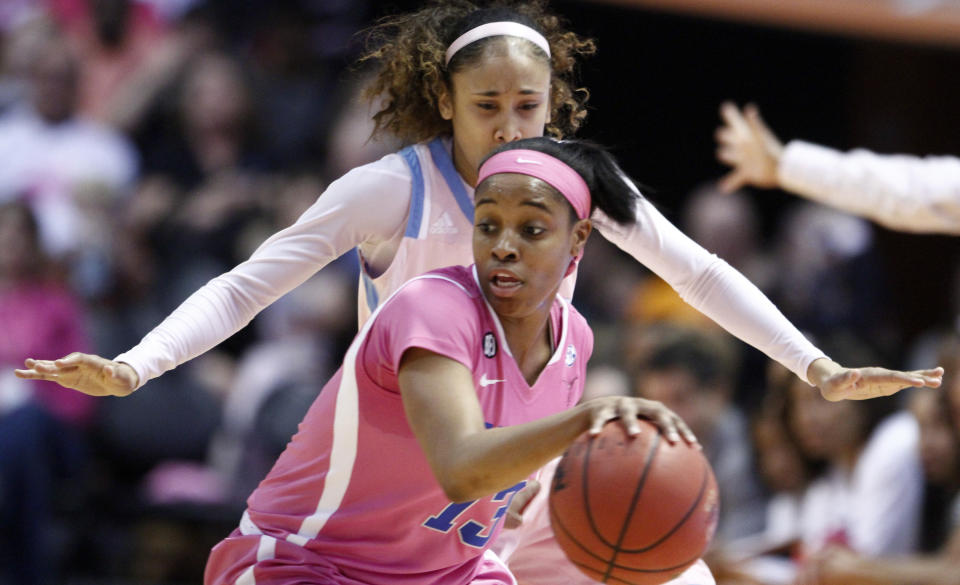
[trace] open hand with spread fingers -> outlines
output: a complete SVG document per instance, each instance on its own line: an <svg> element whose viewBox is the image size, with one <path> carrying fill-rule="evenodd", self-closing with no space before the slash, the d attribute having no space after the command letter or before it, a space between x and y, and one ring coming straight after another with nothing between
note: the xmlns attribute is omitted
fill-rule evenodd
<svg viewBox="0 0 960 585"><path fill-rule="evenodd" d="M861 400L890 395L908 387L939 387L942 382L943 368L908 371L900 371L877 367L846 368L826 358L813 361L808 370L808 380L819 388L822 396L828 401L851 400Z"/></svg>
<svg viewBox="0 0 960 585"><path fill-rule="evenodd" d="M756 106L750 104L742 111L731 102L724 102L721 107L720 113L724 123L715 133L717 144L716 154L719 161L732 167L731 171L720 180L720 188L728 193L745 186L752 186L766 188L775 188L779 186L778 169L783 149L782 143L764 122Z"/></svg>
<svg viewBox="0 0 960 585"><path fill-rule="evenodd" d="M63 358L52 360L26 359L24 369L15 369L15 375L20 378L52 381L64 387L76 390L92 396L125 396L130 394L140 385L137 373L127 364L110 360L96 355L74 352Z"/></svg>

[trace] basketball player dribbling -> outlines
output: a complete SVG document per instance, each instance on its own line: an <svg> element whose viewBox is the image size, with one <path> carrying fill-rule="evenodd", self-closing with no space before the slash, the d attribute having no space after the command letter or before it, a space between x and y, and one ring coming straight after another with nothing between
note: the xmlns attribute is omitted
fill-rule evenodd
<svg viewBox="0 0 960 585"><path fill-rule="evenodd" d="M342 367L320 393L285 451L249 500L239 528L212 550L204 581L210 585L241 583L434 584L515 584L506 566L487 550L497 534L511 499L533 472L558 455L583 432L598 432L605 422L618 417L631 434L638 432L638 415L655 421L670 441L696 441L684 423L661 403L633 397L606 397L580 402L593 339L584 319L557 293L565 276L574 269L592 228L591 213L595 208L617 222L631 223L638 194L605 150L584 143L535 138L513 142L495 152L480 168L473 236L474 265L436 269L406 283L373 313L348 351Z"/></svg>
<svg viewBox="0 0 960 585"><path fill-rule="evenodd" d="M258 312L344 252L358 247L363 266L360 309L360 322L407 279L439 266L469 263L473 213L472 192L480 159L496 145L547 132L561 137L575 131L586 112L570 78L578 57L591 51L592 44L565 30L537 3L517 3L506 8L480 9L468 1L434 2L422 10L381 23L387 42L371 55L382 63L370 94L387 96L386 105L376 116L378 128L417 144L350 172L334 183L294 225L272 236L247 261L198 290L135 347L112 360L79 352L58 360L29 360L17 376L52 380L92 395L127 395L154 377L210 349L248 323ZM674 286L686 300L735 335L766 353L818 388L828 399L863 398L892 393L906 386L938 384L939 370L902 373L877 368L843 369L810 344L757 289L738 272L694 243L641 198L635 209L637 221L625 228L601 214L592 219L600 232ZM561 293L569 299L575 274L568 275ZM446 229L430 230L441 220Z"/></svg>

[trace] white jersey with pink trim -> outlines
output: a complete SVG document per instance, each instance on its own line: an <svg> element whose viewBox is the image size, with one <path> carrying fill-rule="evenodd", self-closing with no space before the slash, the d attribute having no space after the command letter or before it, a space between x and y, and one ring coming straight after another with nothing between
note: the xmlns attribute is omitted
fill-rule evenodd
<svg viewBox="0 0 960 585"><path fill-rule="evenodd" d="M348 350L343 366L323 389L276 465L250 498L240 530L215 548L208 565L207 583L233 583L246 574L255 583L303 580L352 584L392 585L403 584L513 583L508 574L501 579L478 578L484 568L484 553L497 533L511 497L525 482L473 502L453 503L446 498L406 420L397 382L399 359L411 347L423 347L464 364L471 372L487 426L511 426L572 408L579 400L594 338L582 316L558 295L550 314L556 350L532 387L526 382L510 352L497 317L483 297L471 268L459 266L434 271L408 282L375 312ZM279 554L298 563L278 562Z"/></svg>

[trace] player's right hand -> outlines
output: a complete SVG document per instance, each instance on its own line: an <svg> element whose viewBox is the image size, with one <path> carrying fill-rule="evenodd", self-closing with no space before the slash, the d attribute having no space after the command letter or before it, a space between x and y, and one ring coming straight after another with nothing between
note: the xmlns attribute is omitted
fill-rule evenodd
<svg viewBox="0 0 960 585"><path fill-rule="evenodd" d="M699 444L694 434L683 420L661 402L637 397L619 396L604 396L589 400L582 404L590 410L591 424L588 432L595 436L600 433L604 425L610 420L619 419L630 436L638 434L641 430L637 417L647 419L659 428L669 443L675 443L681 440L691 445Z"/></svg>
<svg viewBox="0 0 960 585"><path fill-rule="evenodd" d="M18 378L52 381L64 387L76 390L92 396L127 396L137 388L139 380L136 372L128 364L109 360L96 355L75 352L56 360L43 360L29 359L25 360L25 368L15 370L15 374Z"/></svg>

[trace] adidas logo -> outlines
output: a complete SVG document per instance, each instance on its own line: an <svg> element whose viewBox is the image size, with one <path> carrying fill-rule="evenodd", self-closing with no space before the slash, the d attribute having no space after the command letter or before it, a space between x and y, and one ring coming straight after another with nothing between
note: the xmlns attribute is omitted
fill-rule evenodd
<svg viewBox="0 0 960 585"><path fill-rule="evenodd" d="M448 213L445 210L436 221L434 221L430 228L430 234L454 234L459 233L459 229L455 225L452 219Z"/></svg>

